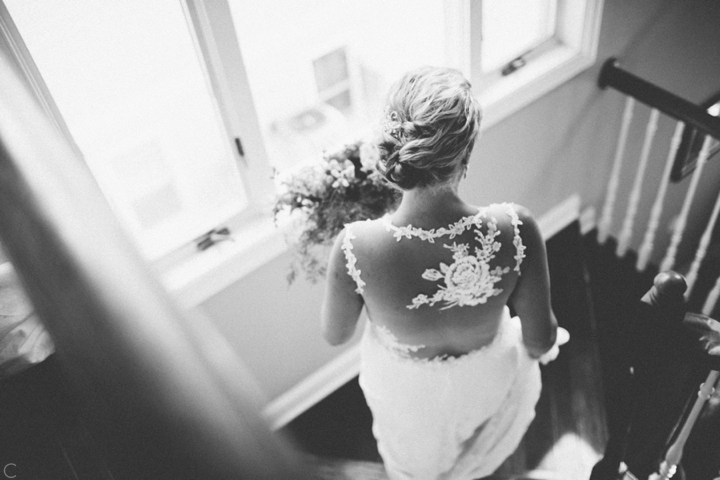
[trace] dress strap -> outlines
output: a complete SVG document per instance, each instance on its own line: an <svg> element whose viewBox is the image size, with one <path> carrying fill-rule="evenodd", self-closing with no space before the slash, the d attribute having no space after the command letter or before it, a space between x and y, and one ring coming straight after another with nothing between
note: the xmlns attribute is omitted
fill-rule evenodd
<svg viewBox="0 0 720 480"><path fill-rule="evenodd" d="M354 246L352 244L352 240L356 238L356 237L352 230L350 225L345 225L345 235L342 243L341 248L344 253L346 261L346 267L349 275L352 277L356 284L357 288L355 289L356 293L361 294L364 292L364 286L367 284L360 278L361 271L356 267L357 259L353 251Z"/></svg>
<svg viewBox="0 0 720 480"><path fill-rule="evenodd" d="M514 236L513 243L516 248L516 255L514 256L516 263L514 270L521 274L520 266L525 255L524 252L526 248L523 244L520 234L519 225L523 224L518 215L512 203L506 203L508 215L510 216L512 225L514 230Z"/></svg>

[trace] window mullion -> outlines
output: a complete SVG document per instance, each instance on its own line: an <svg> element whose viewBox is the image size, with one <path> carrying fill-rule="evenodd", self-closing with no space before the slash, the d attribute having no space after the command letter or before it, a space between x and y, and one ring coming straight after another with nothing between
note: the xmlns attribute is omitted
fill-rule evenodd
<svg viewBox="0 0 720 480"><path fill-rule="evenodd" d="M183 5L213 93L219 113L228 136L227 142L238 162L238 167L252 205L261 202L273 189L270 168L246 73L232 20L229 6L225 0L184 0ZM245 155L241 155L236 146L239 137Z"/></svg>
<svg viewBox="0 0 720 480"><path fill-rule="evenodd" d="M470 23L472 22L471 13L473 0L444 0L445 19L446 57L448 64L453 66L462 72L467 78L471 77L473 67L474 57L473 37L474 33Z"/></svg>
<svg viewBox="0 0 720 480"><path fill-rule="evenodd" d="M473 81L477 93L483 86L481 81L484 77L483 68L483 59L481 54L482 50L483 38L482 24L483 16L483 0L477 0L475 1L470 1L469 5L470 39L469 45L471 58L470 69L470 77Z"/></svg>

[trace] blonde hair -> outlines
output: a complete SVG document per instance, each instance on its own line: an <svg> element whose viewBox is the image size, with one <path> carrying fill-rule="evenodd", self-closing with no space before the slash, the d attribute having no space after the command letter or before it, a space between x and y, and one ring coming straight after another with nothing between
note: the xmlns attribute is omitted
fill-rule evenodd
<svg viewBox="0 0 720 480"><path fill-rule="evenodd" d="M386 117L378 144L380 155L378 169L389 181L406 190L417 187L444 184L453 178L459 165L467 163L480 127L481 113L480 107L471 90L471 85L458 70L443 68L423 67L407 73L391 88L387 100Z"/></svg>

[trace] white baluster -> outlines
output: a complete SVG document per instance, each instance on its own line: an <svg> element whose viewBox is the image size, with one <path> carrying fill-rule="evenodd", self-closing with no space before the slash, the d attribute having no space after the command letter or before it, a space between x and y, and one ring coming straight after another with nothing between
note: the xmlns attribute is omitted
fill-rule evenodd
<svg viewBox="0 0 720 480"><path fill-rule="evenodd" d="M670 245L661 264L660 271L664 271L672 269L675 263L677 252L687 221L691 204L701 177L703 168L706 163L712 138L708 135L705 139L697 161L696 167L694 172L680 213L677 221L675 224L674 230Z"/></svg>
<svg viewBox="0 0 720 480"><path fill-rule="evenodd" d="M632 236L632 232L642 190L642 185L646 169L653 140L657 129L657 125L659 114L658 110L652 108L646 129L645 136L642 148L637 172L633 184L626 214L618 241L616 252L618 257L624 256L629 246Z"/></svg>
<svg viewBox="0 0 720 480"><path fill-rule="evenodd" d="M717 199L705 230L701 238L696 254L686 278L687 284L687 289L685 294L686 298L689 298L695 282L697 278L699 270L708 248L716 222L720 213L720 194Z"/></svg>
<svg viewBox="0 0 720 480"><path fill-rule="evenodd" d="M720 277L718 277L714 286L709 293L706 299L702 308L702 313L705 315L710 316L714 310L720 296Z"/></svg>
<svg viewBox="0 0 720 480"><path fill-rule="evenodd" d="M714 392L714 387L720 375L718 371L713 370L708 375L705 381L700 387L698 393L698 397L675 440L668 449L657 473L651 475L648 480L668 480L672 478L682 458L684 447L693 427L697 420L704 405Z"/></svg>
<svg viewBox="0 0 720 480"><path fill-rule="evenodd" d="M616 198L620 175L628 132L632 117L635 100L631 97L627 97L624 110L623 117L610 178L607 190L601 219L598 228L598 242L605 243L609 234L612 222L612 214Z"/></svg>
<svg viewBox="0 0 720 480"><path fill-rule="evenodd" d="M636 266L637 270L641 271L645 270L654 247L654 241L657 230L659 226L665 196L670 179L670 175L681 140L683 130L685 126L683 122L678 122L675 129L670 145L666 162L656 197L652 208L647 230L644 237L642 245L639 251Z"/></svg>

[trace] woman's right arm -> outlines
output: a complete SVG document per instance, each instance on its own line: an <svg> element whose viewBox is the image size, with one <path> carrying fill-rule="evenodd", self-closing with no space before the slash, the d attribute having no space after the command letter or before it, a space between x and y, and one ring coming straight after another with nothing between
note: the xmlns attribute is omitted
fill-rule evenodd
<svg viewBox="0 0 720 480"><path fill-rule="evenodd" d="M345 254L342 249L342 242L348 230L343 230L338 236L332 248L328 263L325 294L321 312L322 331L326 341L332 345L339 345L348 341L352 338L360 314L364 304L363 297L356 290L356 284L347 271Z"/></svg>
<svg viewBox="0 0 720 480"><path fill-rule="evenodd" d="M557 333L557 321L551 307L550 300L550 283L545 244L537 224L527 209L516 205L516 211L522 223L519 228L522 241L525 246L525 257L521 265L521 273L509 301L521 321L524 342L531 357L538 358L553 347Z"/></svg>

